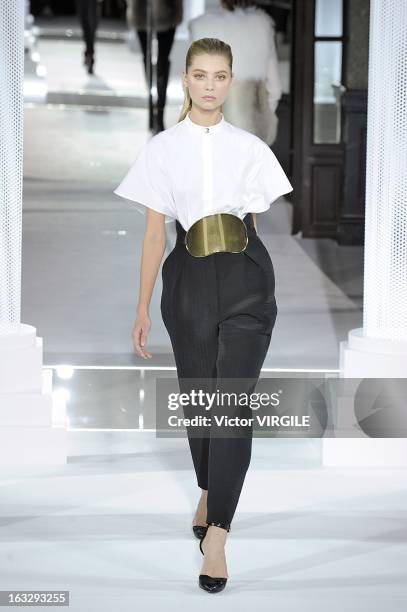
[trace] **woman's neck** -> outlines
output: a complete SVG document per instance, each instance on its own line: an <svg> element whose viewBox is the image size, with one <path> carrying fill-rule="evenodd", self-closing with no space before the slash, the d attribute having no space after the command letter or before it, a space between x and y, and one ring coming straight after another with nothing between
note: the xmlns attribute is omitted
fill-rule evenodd
<svg viewBox="0 0 407 612"><path fill-rule="evenodd" d="M205 127L209 127L215 125L221 121L222 115L221 111L219 109L215 109L210 111L202 111L195 108L192 108L188 113L190 120L199 125Z"/></svg>

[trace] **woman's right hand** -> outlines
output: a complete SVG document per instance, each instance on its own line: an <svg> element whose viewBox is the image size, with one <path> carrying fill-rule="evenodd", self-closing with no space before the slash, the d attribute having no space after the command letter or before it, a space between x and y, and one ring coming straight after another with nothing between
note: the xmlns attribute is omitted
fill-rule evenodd
<svg viewBox="0 0 407 612"><path fill-rule="evenodd" d="M147 336L151 326L151 321L147 313L143 315L138 315L132 331L132 336L134 349L137 354L141 357L145 359L151 358L153 356L144 349L145 345L147 341Z"/></svg>

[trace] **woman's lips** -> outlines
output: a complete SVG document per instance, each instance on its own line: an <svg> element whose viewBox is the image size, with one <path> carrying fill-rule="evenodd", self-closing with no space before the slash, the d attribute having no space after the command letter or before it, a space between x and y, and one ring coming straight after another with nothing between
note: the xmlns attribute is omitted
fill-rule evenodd
<svg viewBox="0 0 407 612"><path fill-rule="evenodd" d="M216 98L213 96L205 96L202 98L209 100L213 100Z"/></svg>

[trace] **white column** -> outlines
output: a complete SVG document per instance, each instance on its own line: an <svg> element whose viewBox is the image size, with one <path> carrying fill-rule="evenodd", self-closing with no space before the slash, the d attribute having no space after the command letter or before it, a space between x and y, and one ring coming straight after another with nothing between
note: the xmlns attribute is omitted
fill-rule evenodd
<svg viewBox="0 0 407 612"><path fill-rule="evenodd" d="M364 289L363 328L350 330L347 342L342 342L340 348L340 367L343 377L407 377L407 173L407 3L396 0L371 0L370 19L367 136Z"/></svg>
<svg viewBox="0 0 407 612"><path fill-rule="evenodd" d="M353 378L407 378L407 113L407 2L398 0L370 0L370 13L366 189L363 327L349 331L348 340L340 343L340 377ZM349 430L355 438L331 439L324 440L324 465L369 466L407 466L407 438L368 438L351 426L355 421L349 412ZM348 417L339 413L339 419Z"/></svg>
<svg viewBox="0 0 407 612"><path fill-rule="evenodd" d="M35 327L20 323L21 281L22 196L23 158L23 100L25 0L1 0L0 7L0 466L17 467L27 465L65 463L65 428L53 426L51 394L44 391L49 381L42 371L42 338L37 337Z"/></svg>

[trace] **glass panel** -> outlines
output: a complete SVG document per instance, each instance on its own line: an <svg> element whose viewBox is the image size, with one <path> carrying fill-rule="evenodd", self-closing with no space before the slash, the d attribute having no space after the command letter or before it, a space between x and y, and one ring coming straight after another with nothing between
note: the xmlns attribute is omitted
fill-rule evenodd
<svg viewBox="0 0 407 612"><path fill-rule="evenodd" d="M340 83L341 73L342 49L342 43L337 41L322 41L315 43L314 101L314 132L313 137L315 143L337 143L341 141L340 126L340 98L343 88Z"/></svg>
<svg viewBox="0 0 407 612"><path fill-rule="evenodd" d="M342 8L343 0L316 0L315 9L315 36L342 36Z"/></svg>

